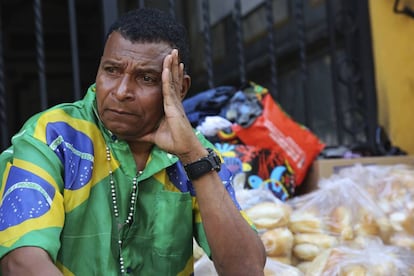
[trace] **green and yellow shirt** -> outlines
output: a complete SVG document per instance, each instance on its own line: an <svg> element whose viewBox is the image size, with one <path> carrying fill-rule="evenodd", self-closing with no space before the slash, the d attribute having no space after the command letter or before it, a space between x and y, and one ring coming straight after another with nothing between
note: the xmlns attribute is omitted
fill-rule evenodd
<svg viewBox="0 0 414 276"><path fill-rule="evenodd" d="M117 189L117 199L121 221L128 216L132 181L136 173L136 166L128 145L124 141L118 140L102 125L95 112L95 87L91 85L84 99L74 103L60 104L34 116L26 122L21 131L13 137L11 147L0 155L0 258L15 248L26 246L34 246L42 248L48 252L64 275L103 275L107 276L120 274L119 254L123 256L127 275L191 275L193 271L193 236L197 240L206 253L210 252L203 228L194 189L177 157L154 147L144 171L138 178L138 191L133 224L120 226L114 215L108 171L112 170ZM238 207L232 186L230 173L224 166L220 174L229 193ZM198 133L199 140L207 147L212 147L211 143ZM106 145L111 149L110 162L106 157ZM119 238L124 242L121 248L118 243Z"/></svg>

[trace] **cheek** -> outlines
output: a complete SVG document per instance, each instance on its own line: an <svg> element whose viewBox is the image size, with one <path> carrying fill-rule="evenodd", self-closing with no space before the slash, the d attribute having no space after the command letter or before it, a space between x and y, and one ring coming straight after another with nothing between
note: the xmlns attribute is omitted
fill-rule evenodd
<svg viewBox="0 0 414 276"><path fill-rule="evenodd" d="M100 74L98 74L95 81L96 83L97 92L98 91L104 91L109 90L110 82L109 82Z"/></svg>
<svg viewBox="0 0 414 276"><path fill-rule="evenodd" d="M100 117L102 118L103 114L103 110L104 111L106 107L107 109L107 104L105 103L107 96L107 95L103 89L102 88L98 88L98 86L96 86L96 99L97 111Z"/></svg>
<svg viewBox="0 0 414 276"><path fill-rule="evenodd" d="M111 83L107 81L105 81L103 77L101 77L98 75L96 79L96 98L98 106L98 108L103 105L103 103L110 92L111 90Z"/></svg>
<svg viewBox="0 0 414 276"><path fill-rule="evenodd" d="M164 112L163 104L163 100L162 96L157 95L149 98L147 100L144 104L143 102L143 107L150 107L149 110L152 116L159 118L159 117L163 116Z"/></svg>

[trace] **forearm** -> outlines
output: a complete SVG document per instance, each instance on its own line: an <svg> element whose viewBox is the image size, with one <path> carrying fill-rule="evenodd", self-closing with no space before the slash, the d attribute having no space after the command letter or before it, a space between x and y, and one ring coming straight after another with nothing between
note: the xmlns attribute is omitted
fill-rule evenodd
<svg viewBox="0 0 414 276"><path fill-rule="evenodd" d="M22 247L12 251L3 257L0 262L1 266L1 275L6 276L10 275L17 276L32 276L42 275L55 276L59 276L63 275L57 268L52 261L47 253L43 249L35 247Z"/></svg>
<svg viewBox="0 0 414 276"><path fill-rule="evenodd" d="M212 258L220 275L263 275L263 269L266 257L263 245L258 235L251 227L241 215L239 210L237 209L222 183L220 178L217 173L213 171L192 182L197 192L197 198L204 227L212 254Z"/></svg>

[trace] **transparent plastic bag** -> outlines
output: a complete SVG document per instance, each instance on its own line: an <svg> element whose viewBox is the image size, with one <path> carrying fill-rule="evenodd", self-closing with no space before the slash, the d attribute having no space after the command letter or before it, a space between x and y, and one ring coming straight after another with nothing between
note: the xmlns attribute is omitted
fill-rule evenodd
<svg viewBox="0 0 414 276"><path fill-rule="evenodd" d="M389 222L385 215L369 194L350 178L337 177L322 180L319 184L320 188L310 193L303 196L297 197L287 202L292 206L293 210L290 219L289 228L295 233L322 233L337 236L342 240L351 240L360 235L372 235L376 236L387 235L389 232Z"/></svg>
<svg viewBox="0 0 414 276"><path fill-rule="evenodd" d="M242 190L236 191L236 197L241 207L250 220L253 222L257 229L261 232L279 227L286 226L288 224L291 211L291 206L276 197L267 189L254 189L250 190L246 189Z"/></svg>
<svg viewBox="0 0 414 276"><path fill-rule="evenodd" d="M236 195L236 198L240 205L242 209L247 209L257 204L265 202L270 202L278 204L285 204L283 201L273 195L272 192L267 189L263 188L259 188L257 189L243 189L237 190L235 191Z"/></svg>
<svg viewBox="0 0 414 276"><path fill-rule="evenodd" d="M264 275L267 276L304 276L303 272L293 266L274 260L268 257L266 261L266 264L264 270Z"/></svg>
<svg viewBox="0 0 414 276"><path fill-rule="evenodd" d="M378 238L370 237L360 237L358 243L345 244L325 251L312 261L312 262L307 268L306 275L313 276L338 276L355 275L378 276L392 275L405 276L414 275L414 252L405 248L394 246L384 245L382 241Z"/></svg>
<svg viewBox="0 0 414 276"><path fill-rule="evenodd" d="M194 275L197 276L218 276L218 274L215 269L214 264L208 257L207 255L203 255L200 259L195 262L194 267Z"/></svg>
<svg viewBox="0 0 414 276"><path fill-rule="evenodd" d="M396 165L376 165L366 166L356 165L352 167L341 170L338 176L349 176L365 190L373 199L389 220L391 228L391 232L388 238L383 241L393 244L410 248L414 250L414 167L401 164Z"/></svg>

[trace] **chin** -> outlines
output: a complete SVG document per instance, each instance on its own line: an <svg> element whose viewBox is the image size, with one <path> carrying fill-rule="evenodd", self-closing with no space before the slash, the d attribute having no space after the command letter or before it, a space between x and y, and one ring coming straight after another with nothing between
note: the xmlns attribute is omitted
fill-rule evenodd
<svg viewBox="0 0 414 276"><path fill-rule="evenodd" d="M114 124L108 123L110 124L105 124L105 127L113 134L118 138L122 139L125 137L130 137L136 135L136 133L130 129L118 124Z"/></svg>

